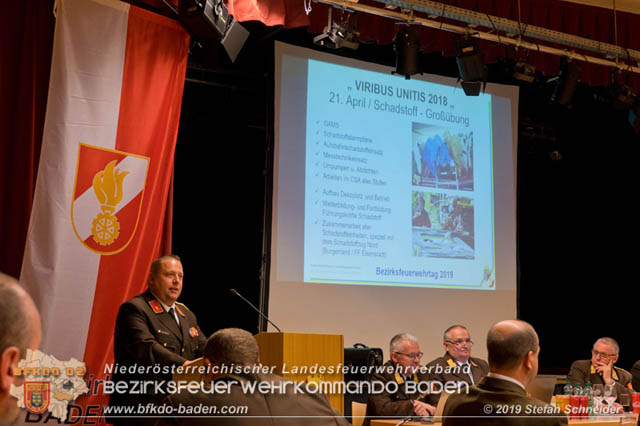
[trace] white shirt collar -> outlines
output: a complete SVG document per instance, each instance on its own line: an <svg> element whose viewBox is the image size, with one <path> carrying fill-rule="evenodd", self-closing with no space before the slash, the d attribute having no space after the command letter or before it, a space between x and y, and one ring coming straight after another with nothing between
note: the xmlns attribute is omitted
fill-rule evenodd
<svg viewBox="0 0 640 426"><path fill-rule="evenodd" d="M521 388L526 390L524 385L520 382L512 377L507 376L495 373L489 372L486 376L491 377L511 382L516 384L521 387Z"/></svg>
<svg viewBox="0 0 640 426"><path fill-rule="evenodd" d="M174 308L174 311L176 311L175 306L175 302L171 305L167 305L162 302L163 301L158 300L159 302L165 310L167 312L170 310L168 309Z"/></svg>

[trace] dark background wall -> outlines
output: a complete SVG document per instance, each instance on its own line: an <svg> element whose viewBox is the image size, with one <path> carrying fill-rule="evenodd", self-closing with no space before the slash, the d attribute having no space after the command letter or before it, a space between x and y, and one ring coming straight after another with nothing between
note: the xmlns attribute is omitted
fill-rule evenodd
<svg viewBox="0 0 640 426"><path fill-rule="evenodd" d="M550 76L539 75L534 84L513 81L504 62L490 65L490 82L521 85L519 126L517 220L519 272L518 293L519 318L531 322L541 335L541 371L564 374L573 360L590 357L590 347L597 337L609 335L621 343L620 367L629 368L640 356L640 349L636 341L636 301L639 294L636 275L636 181L639 138L629 124L627 111L617 110L602 98L605 89L579 85L571 110L550 102L554 84L545 82ZM263 243L269 232L270 208L265 209L265 186L267 206L271 196L273 43L276 39L312 48L311 35L302 30L269 29L248 23L252 36L234 65L215 46L193 47L185 91L176 157L175 183L174 252L182 256L186 274L183 300L199 315L203 330L208 334L221 327L236 326L258 332L258 314L237 298L229 296L229 288L234 288L258 305L263 261ZM335 53L393 66L396 57L391 46L364 45L354 52ZM436 53L423 56L424 72L457 77L456 61ZM484 336L475 338L481 345Z"/></svg>

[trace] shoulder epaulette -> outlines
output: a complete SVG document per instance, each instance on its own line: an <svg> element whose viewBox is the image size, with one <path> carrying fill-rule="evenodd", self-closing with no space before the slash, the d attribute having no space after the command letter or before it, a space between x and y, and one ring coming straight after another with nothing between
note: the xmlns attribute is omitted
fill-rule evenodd
<svg viewBox="0 0 640 426"><path fill-rule="evenodd" d="M160 304L157 300L149 300L148 303L152 309L153 312L157 314L164 312L164 310Z"/></svg>
<svg viewBox="0 0 640 426"><path fill-rule="evenodd" d="M180 307L179 305L178 307L178 303L177 301L175 307L177 312L183 317L185 317L185 315L181 308ZM187 307L182 304L180 305L184 306L185 308Z"/></svg>

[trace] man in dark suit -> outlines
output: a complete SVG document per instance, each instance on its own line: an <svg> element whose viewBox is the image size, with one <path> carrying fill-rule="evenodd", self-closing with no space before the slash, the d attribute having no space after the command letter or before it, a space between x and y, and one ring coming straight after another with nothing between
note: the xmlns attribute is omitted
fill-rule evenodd
<svg viewBox="0 0 640 426"><path fill-rule="evenodd" d="M640 392L640 360L635 362L631 369L632 379L632 386L635 391L636 392Z"/></svg>
<svg viewBox="0 0 640 426"><path fill-rule="evenodd" d="M420 388L416 383L424 383L428 381L426 375L420 372L420 361L423 356L417 338L406 332L392 337L390 344L390 360L383 364L381 373L377 372L371 375L371 383L381 383L384 387L383 392L370 394L368 401L364 426L368 426L370 422L370 417L396 417L401 418L409 416L426 416L435 414L435 406L429 403L429 395L420 392Z"/></svg>
<svg viewBox="0 0 640 426"><path fill-rule="evenodd" d="M443 356L436 359L427 364L426 369L430 376L430 381L439 382L443 387L448 383L466 383L469 385L473 385L479 382L489 371L489 367L486 361L478 358L471 357L471 351L473 342L467 328L461 325L453 325L445 330L444 337L443 346L446 352ZM432 401L436 404L440 397L441 392L437 392L432 395Z"/></svg>
<svg viewBox="0 0 640 426"><path fill-rule="evenodd" d="M584 385L588 382L595 384L601 384L615 387L618 401L621 394L628 393L630 396L633 391L632 386L632 374L623 369L613 366L619 357L619 345L613 338L607 337L602 337L595 342L592 348L592 355L591 359L575 361L571 366L567 379L573 384L579 384Z"/></svg>
<svg viewBox="0 0 640 426"><path fill-rule="evenodd" d="M194 392L184 391L169 396L165 401L177 415L162 418L160 424L166 425L205 426L296 426L301 424L315 426L349 426L348 422L330 407L327 396L320 392L311 392L304 387L296 389L290 381L268 372L270 368L259 365L259 349L253 336L247 331L235 328L221 329L213 334L207 342L204 355L208 368L209 374L202 389ZM207 413L203 412L210 408L216 411ZM256 390L264 384L263 391ZM255 390L251 390L251 386L256 386Z"/></svg>
<svg viewBox="0 0 640 426"><path fill-rule="evenodd" d="M522 321L509 320L496 323L490 330L487 337L488 360L491 372L477 384L471 387L468 393L453 394L447 399L444 410L443 426L471 425L478 426L501 424L518 425L538 425L551 426L568 424L566 416L554 407L539 400L527 396L525 386L533 380L537 374L538 368L539 342L537 334L531 325Z"/></svg>
<svg viewBox="0 0 640 426"><path fill-rule="evenodd" d="M176 301L182 292L183 278L183 269L179 256L169 255L155 260L152 264L148 280L148 290L122 304L117 315L114 337L114 353L115 363L119 368L133 367L158 367L154 369L122 373L118 367L113 376L113 382L130 381L140 381L159 382L171 379L175 367L189 365L202 356L206 340L197 324L196 316L184 305ZM155 386L150 385L147 392L135 394L113 392L110 397L110 406L139 406L137 404L158 403L164 395L154 395ZM122 418L112 418L108 420L121 424L137 420Z"/></svg>

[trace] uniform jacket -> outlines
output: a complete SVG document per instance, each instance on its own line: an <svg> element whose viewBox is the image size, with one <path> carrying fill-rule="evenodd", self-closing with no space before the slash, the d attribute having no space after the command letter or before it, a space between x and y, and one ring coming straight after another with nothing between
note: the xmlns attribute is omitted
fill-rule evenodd
<svg viewBox="0 0 640 426"><path fill-rule="evenodd" d="M165 369L159 372L129 373L123 374L116 369L112 378L115 382L122 381L161 381L172 379L169 367L182 365L186 360L191 360L202 356L207 339L198 327L195 315L184 305L176 302L176 309L180 322L180 327L164 309L148 289L147 291L121 304L117 317L114 335L114 361L117 367L142 366L157 366ZM133 405L161 400L164 396L155 395L150 391L142 394L127 394L113 393L110 397L110 405Z"/></svg>
<svg viewBox="0 0 640 426"><path fill-rule="evenodd" d="M366 418L363 426L368 426L370 422L369 416L375 416L396 417L401 418L414 415L412 400L419 399L430 404L429 395L420 394L419 392L409 393L405 392L405 379L398 373L388 371L396 369L393 363L390 359L383 366L384 369L382 373L375 373L371 375L371 381L379 381L386 385L389 382L394 382L398 384L398 391L394 393L390 393L386 391L376 394L370 394L367 405ZM428 381L427 375L418 373L413 375L412 380L425 382Z"/></svg>
<svg viewBox="0 0 640 426"><path fill-rule="evenodd" d="M471 366L471 373L473 377L473 384L465 369L458 365L448 352L436 359L426 365L429 376L429 380L434 381L438 381L444 385L446 382L465 382L470 385L479 383L482 378L486 376L489 371L489 366L487 362L481 359L470 357L469 362ZM433 394L432 399L436 404L439 399L440 394Z"/></svg>
<svg viewBox="0 0 640 426"><path fill-rule="evenodd" d="M166 398L164 402L175 407L220 407L231 407L235 410L245 410L238 407L246 407L246 411L238 412L233 415L225 416L218 412L214 418L211 413L203 414L201 418L187 417L176 415L173 419L165 418L160 421L160 425L199 426L294 426L302 425L317 426L351 426L345 419L332 409L326 396L321 393L308 393L295 391L292 385L284 387L285 392L243 392L242 383L254 382L281 383L286 380L279 376L271 374L258 374L236 375L229 374L213 382L226 381L230 386L228 391L191 393L187 392L176 393ZM188 417L188 408L182 408Z"/></svg>
<svg viewBox="0 0 640 426"><path fill-rule="evenodd" d="M640 361L636 361L632 367L631 371L632 377L632 386L635 391L636 392L640 392Z"/></svg>
<svg viewBox="0 0 640 426"><path fill-rule="evenodd" d="M567 381L569 381L573 384L579 383L583 385L590 381L593 384L604 384L602 377L597 373L590 360L578 360L573 363L567 376ZM618 396L618 402L620 393L626 393L631 394L633 390L631 385L632 377L630 373L623 369L615 366L612 369L612 378L616 383L616 389Z"/></svg>
<svg viewBox="0 0 640 426"><path fill-rule="evenodd" d="M539 400L527 396L525 390L516 384L502 379L491 377L485 377L477 385L470 387L469 392L450 395L446 402L443 414L443 426L457 426L461 425L478 426L506 425L521 426L545 426L566 425L568 421L565 415L556 411L554 407Z"/></svg>

